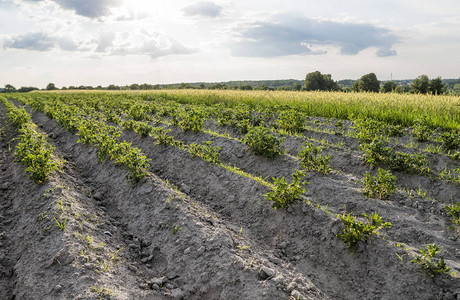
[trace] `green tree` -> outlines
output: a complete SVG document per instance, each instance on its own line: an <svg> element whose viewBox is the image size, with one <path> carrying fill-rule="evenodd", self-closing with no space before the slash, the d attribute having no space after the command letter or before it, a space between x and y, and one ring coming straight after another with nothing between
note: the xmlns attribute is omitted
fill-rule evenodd
<svg viewBox="0 0 460 300"><path fill-rule="evenodd" d="M392 92L397 90L398 86L395 82L391 81L386 82L383 86L383 92L387 93Z"/></svg>
<svg viewBox="0 0 460 300"><path fill-rule="evenodd" d="M49 83L46 88L46 90L56 90L57 89L54 83Z"/></svg>
<svg viewBox="0 0 460 300"><path fill-rule="evenodd" d="M324 91L328 91L337 90L337 83L333 81L331 75L329 74L320 74L322 73L318 71L307 73L304 84L304 89L308 91L317 90Z"/></svg>
<svg viewBox="0 0 460 300"><path fill-rule="evenodd" d="M420 75L414 80L411 86L411 91L414 93L426 94L429 90L429 80L427 75Z"/></svg>
<svg viewBox="0 0 460 300"><path fill-rule="evenodd" d="M359 92L359 82L354 82L350 89L350 90L354 92Z"/></svg>
<svg viewBox="0 0 460 300"><path fill-rule="evenodd" d="M16 88L10 84L6 84L5 87L5 92L15 92L16 90Z"/></svg>
<svg viewBox="0 0 460 300"><path fill-rule="evenodd" d="M241 90L253 90L253 87L251 85L245 84L247 85L243 85L238 88Z"/></svg>
<svg viewBox="0 0 460 300"><path fill-rule="evenodd" d="M368 73L370 74L363 75L360 79L359 83L358 84L359 91L366 92L379 92L380 88L380 85L375 74L376 73Z"/></svg>
<svg viewBox="0 0 460 300"><path fill-rule="evenodd" d="M436 77L438 78L432 79L429 83L429 90L432 94L436 94L438 95L443 94L444 86L443 81L442 83L441 77Z"/></svg>

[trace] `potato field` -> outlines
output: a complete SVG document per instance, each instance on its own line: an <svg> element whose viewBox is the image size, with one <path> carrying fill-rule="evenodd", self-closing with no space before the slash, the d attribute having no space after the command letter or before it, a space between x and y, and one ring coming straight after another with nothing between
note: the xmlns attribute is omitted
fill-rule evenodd
<svg viewBox="0 0 460 300"><path fill-rule="evenodd" d="M460 96L358 93L177 90L159 90L144 92L37 92L0 95L0 299L440 299L460 299Z"/></svg>

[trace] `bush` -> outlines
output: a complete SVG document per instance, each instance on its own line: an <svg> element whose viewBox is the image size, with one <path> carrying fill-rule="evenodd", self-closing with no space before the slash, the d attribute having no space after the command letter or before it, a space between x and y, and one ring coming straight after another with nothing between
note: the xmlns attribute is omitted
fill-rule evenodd
<svg viewBox="0 0 460 300"><path fill-rule="evenodd" d="M377 196L381 199L386 199L397 189L396 182L396 177L391 174L392 173L383 169L379 168L378 171L378 176L371 176L367 171L365 177L361 181L364 185L363 194L369 197L373 197Z"/></svg>
<svg viewBox="0 0 460 300"><path fill-rule="evenodd" d="M272 158L278 155L281 155L284 151L281 145L284 140L284 138L279 139L271 134L270 130L262 126L258 126L251 129L243 140L243 141L256 155L260 155Z"/></svg>

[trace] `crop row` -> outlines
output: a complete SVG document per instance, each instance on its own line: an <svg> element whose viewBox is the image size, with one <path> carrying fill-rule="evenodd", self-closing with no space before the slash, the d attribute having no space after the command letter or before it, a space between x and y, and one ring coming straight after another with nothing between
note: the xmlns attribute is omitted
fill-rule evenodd
<svg viewBox="0 0 460 300"><path fill-rule="evenodd" d="M44 134L39 132L38 131L35 124L30 121L30 115L22 108L17 108L15 105L4 98L0 97L0 102L4 104L8 114L8 118L15 127L17 127L19 132L18 143L15 150L15 156L20 160L22 164L26 166L25 172L30 173L30 178L37 183L41 183L45 182L53 171L58 169L57 159L53 156L54 147L48 143Z"/></svg>

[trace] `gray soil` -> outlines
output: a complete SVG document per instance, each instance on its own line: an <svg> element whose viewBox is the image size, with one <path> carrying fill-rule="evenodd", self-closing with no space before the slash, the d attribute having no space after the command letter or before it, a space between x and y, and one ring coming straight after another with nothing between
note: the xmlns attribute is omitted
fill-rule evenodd
<svg viewBox="0 0 460 300"><path fill-rule="evenodd" d="M400 190L388 201L364 198L358 181L366 171L375 172L363 163L355 148L357 142L350 141L348 150L328 149L333 156L332 167L341 171L326 175L309 172L306 197L328 209L332 214L298 201L288 209L274 210L264 195L270 190L254 180L235 174L176 148L156 145L153 137L139 138L132 132L124 132L121 138L131 142L150 159L152 175L133 186L125 177L126 171L110 161L98 162L95 148L78 142L78 137L41 113L32 112L33 122L49 136L59 158L65 159L62 170L54 173L46 184L36 185L13 156L18 131L9 125L4 107L0 105L0 126L2 130L0 156L0 299L460 299L460 279L444 274L432 279L411 261L420 248L431 242L439 245L451 271L460 270L460 246L457 229L453 228L444 206L460 198L460 189L458 185L421 176L396 173L399 186L414 189L421 186L432 200L415 195L410 199ZM301 142L293 138L286 139L287 155L272 160L255 156L237 141L175 130L174 137L188 143L214 140L214 145L222 147L221 159L224 163L237 166L247 172L265 178L290 176L300 163L293 157L301 147ZM335 236L344 228L335 215L346 211L356 214L377 212L394 226L366 243L361 243L354 254L348 253L345 244ZM65 222L65 229L61 230L58 225Z"/></svg>

